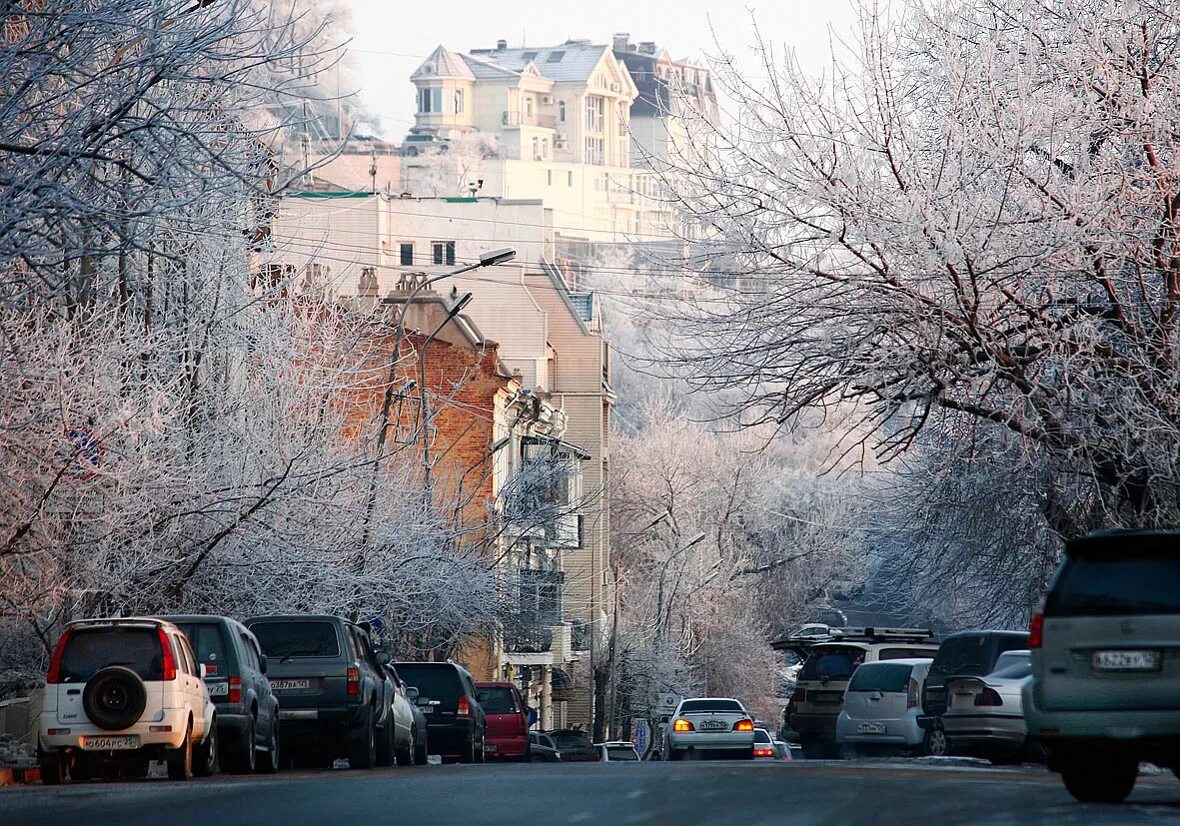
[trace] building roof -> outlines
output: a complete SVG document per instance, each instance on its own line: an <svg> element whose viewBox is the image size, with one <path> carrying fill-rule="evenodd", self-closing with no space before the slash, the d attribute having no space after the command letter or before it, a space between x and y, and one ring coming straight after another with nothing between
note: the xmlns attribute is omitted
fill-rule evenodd
<svg viewBox="0 0 1180 826"><path fill-rule="evenodd" d="M580 41L570 41L559 46L551 47L473 50L472 54L466 57L489 62L519 74L531 63L542 76L556 82L584 82L588 80L604 54L611 51L611 46Z"/></svg>
<svg viewBox="0 0 1180 826"><path fill-rule="evenodd" d="M411 81L432 77L474 79L475 75L468 67L462 56L448 50L440 44L414 72L411 76Z"/></svg>

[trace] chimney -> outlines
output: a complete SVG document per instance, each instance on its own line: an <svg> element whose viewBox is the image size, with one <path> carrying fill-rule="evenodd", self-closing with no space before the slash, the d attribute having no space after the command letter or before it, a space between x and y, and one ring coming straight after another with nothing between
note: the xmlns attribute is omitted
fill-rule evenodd
<svg viewBox="0 0 1180 826"><path fill-rule="evenodd" d="M616 33L613 37L613 51L624 52L630 51L629 33Z"/></svg>
<svg viewBox="0 0 1180 826"><path fill-rule="evenodd" d="M501 52L506 50L508 45L506 39L499 39L496 44L496 50Z"/></svg>
<svg viewBox="0 0 1180 826"><path fill-rule="evenodd" d="M656 51L656 43L649 41L639 43L639 52L648 55L654 55Z"/></svg>

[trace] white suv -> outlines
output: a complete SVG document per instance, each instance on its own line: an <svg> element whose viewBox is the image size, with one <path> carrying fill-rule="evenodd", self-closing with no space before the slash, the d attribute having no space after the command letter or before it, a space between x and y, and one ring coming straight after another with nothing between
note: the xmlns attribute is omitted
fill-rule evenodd
<svg viewBox="0 0 1180 826"><path fill-rule="evenodd" d="M39 731L39 760L44 784L61 784L68 770L71 780L113 776L145 777L152 759L166 759L170 779L189 780L194 774L209 775L217 769L217 742L214 709L203 680L205 666L196 662L187 639L174 624L151 618L81 620L68 624L58 642L47 674Z"/></svg>

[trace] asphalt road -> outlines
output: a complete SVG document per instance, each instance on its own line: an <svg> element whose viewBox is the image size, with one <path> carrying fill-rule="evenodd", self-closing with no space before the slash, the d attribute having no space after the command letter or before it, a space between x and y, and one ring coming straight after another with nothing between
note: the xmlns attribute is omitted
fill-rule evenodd
<svg viewBox="0 0 1180 826"><path fill-rule="evenodd" d="M222 776L185 784L163 781L92 783L52 788L34 786L0 789L0 825L69 824L73 826L164 826L260 824L352 826L362 824L506 824L770 824L859 826L873 824L1053 824L1180 824L1180 784L1169 776L1142 779L1128 804L1121 806L1080 805L1067 795L1057 778L1038 769L998 769L906 763L833 763L800 761L792 764L711 762L691 763L435 766L362 772L345 770L289 773L266 778Z"/></svg>

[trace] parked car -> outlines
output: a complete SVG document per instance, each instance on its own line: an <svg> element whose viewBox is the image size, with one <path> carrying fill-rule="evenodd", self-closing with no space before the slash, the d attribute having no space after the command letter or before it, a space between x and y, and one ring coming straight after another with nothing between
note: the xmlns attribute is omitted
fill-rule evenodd
<svg viewBox="0 0 1180 826"><path fill-rule="evenodd" d="M947 754L948 746L942 716L947 707L946 680L949 676L982 676L992 672L999 657L1007 650L1028 650L1028 634L1023 632L995 630L974 630L952 634L946 637L938 650L926 679L922 697L922 713L919 717L919 723L926 732L927 749L930 754L938 755Z"/></svg>
<svg viewBox="0 0 1180 826"><path fill-rule="evenodd" d="M693 698L682 700L678 705L666 730L665 760L675 760L704 755L754 759L754 726L752 716L738 700L730 698Z"/></svg>
<svg viewBox="0 0 1180 826"><path fill-rule="evenodd" d="M469 672L460 665L450 662L397 662L395 667L402 679L414 689L407 693L426 716L429 738L432 750L446 758L453 758L465 763L481 763L485 761L486 725L485 714L477 699L477 690Z"/></svg>
<svg viewBox="0 0 1180 826"><path fill-rule="evenodd" d="M547 734L530 730L529 734L530 748L530 762L560 762L562 757L561 752L557 749L555 741Z"/></svg>
<svg viewBox="0 0 1180 826"><path fill-rule="evenodd" d="M529 710L515 685L510 682L477 682L476 687L476 697L485 714L487 730L486 754L488 758L525 762L529 761L528 714Z"/></svg>
<svg viewBox="0 0 1180 826"><path fill-rule="evenodd" d="M952 676L946 679L948 706L942 717L949 748L955 753L984 757L996 763L1027 762L1044 762L1044 751L1037 741L1029 738L1022 708L1022 688L1032 675L1031 655L1030 651L1007 651L1000 656L992 673L982 677Z"/></svg>
<svg viewBox="0 0 1180 826"><path fill-rule="evenodd" d="M258 640L268 660L268 670L272 691L279 699L285 750L292 762L331 767L337 757L347 757L351 768L365 769L393 763L392 681L383 669L389 655L372 649L367 628L334 615L274 615L249 618L245 623Z"/></svg>
<svg viewBox="0 0 1180 826"><path fill-rule="evenodd" d="M410 691L411 687L404 682L394 666L390 662L385 667L393 682L395 690L407 707L411 718L411 749L409 753L397 752L397 762L402 765L425 765L428 761L429 748L428 727L426 716L415 701L417 690Z"/></svg>
<svg viewBox="0 0 1180 826"><path fill-rule="evenodd" d="M572 729L547 731L546 733L560 754L561 762L596 762L600 760L600 754L586 733L580 730Z"/></svg>
<svg viewBox="0 0 1180 826"><path fill-rule="evenodd" d="M788 762L793 759L790 748L790 746L787 742L780 739L774 739L772 734L772 743L780 760Z"/></svg>
<svg viewBox="0 0 1180 826"><path fill-rule="evenodd" d="M639 762L640 758L634 744L629 741L609 741L593 745L599 752L599 760L603 762Z"/></svg>
<svg viewBox="0 0 1180 826"><path fill-rule="evenodd" d="M887 660L933 657L938 648L931 629L857 627L830 629L830 641L815 643L809 647L807 658L799 672L795 690L786 710L787 723L798 735L804 756L809 759L838 757L840 753L836 737L836 723L844 703L845 691L856 668L863 663Z"/></svg>
<svg viewBox="0 0 1180 826"><path fill-rule="evenodd" d="M185 636L174 624L154 618L87 619L67 624L55 648L46 677L39 722L38 759L44 784L61 784L68 773L71 780L80 781L96 777L146 777L151 760L166 760L169 778L188 781L194 774L211 775L218 767L217 712L203 681L205 667L197 662Z"/></svg>
<svg viewBox="0 0 1180 826"><path fill-rule="evenodd" d="M782 759L780 753L774 744L774 740L770 733L764 728L755 728L754 733L754 758L776 760Z"/></svg>
<svg viewBox="0 0 1180 826"><path fill-rule="evenodd" d="M1051 584L1042 610L1031 620L1032 679L1023 687L1023 705L1029 732L1047 746L1049 769L1060 773L1068 791L1080 801L1120 803L1130 794L1136 781L1140 760L1169 768L1180 778L1180 532L1173 529L1099 532L1068 543L1062 563Z"/></svg>
<svg viewBox="0 0 1180 826"><path fill-rule="evenodd" d="M881 660L861 664L854 673L845 694L843 708L838 716L836 732L837 741L844 755L850 756L859 752L883 750L917 752L926 751L925 732L917 725L922 684L932 663L932 658L910 658L893 660Z"/></svg>
<svg viewBox="0 0 1180 826"><path fill-rule="evenodd" d="M216 709L218 742L222 767L236 773L275 772L279 767L280 748L278 704L266 676L268 662L252 632L239 622L226 617L205 615L181 615L160 617L177 626L187 638L198 662L204 666L206 687Z"/></svg>

